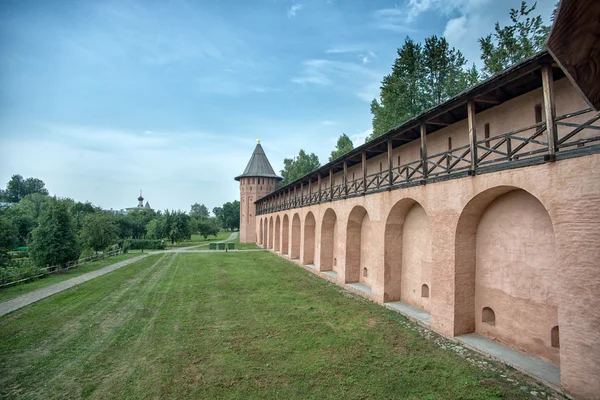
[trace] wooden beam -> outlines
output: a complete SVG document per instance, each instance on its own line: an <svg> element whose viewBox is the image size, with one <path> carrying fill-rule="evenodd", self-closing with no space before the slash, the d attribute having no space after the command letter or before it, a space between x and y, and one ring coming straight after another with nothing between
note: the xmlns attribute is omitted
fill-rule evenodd
<svg viewBox="0 0 600 400"><path fill-rule="evenodd" d="M333 168L330 168L329 171L329 179L330 197L330 201L334 200L333 199Z"/></svg>
<svg viewBox="0 0 600 400"><path fill-rule="evenodd" d="M451 124L441 120L430 120L426 122L426 124L433 125L445 126L449 126Z"/></svg>
<svg viewBox="0 0 600 400"><path fill-rule="evenodd" d="M300 185L300 205L302 206L304 201L303 198L303 183L301 180Z"/></svg>
<svg viewBox="0 0 600 400"><path fill-rule="evenodd" d="M366 155L366 151L363 151L362 154L362 158L361 162L363 179L363 191L364 193L367 189L367 167L366 162L367 158Z"/></svg>
<svg viewBox="0 0 600 400"><path fill-rule="evenodd" d="M388 183L391 187L393 184L393 178L392 174L393 168L393 159L392 155L393 151L393 146L392 139L388 139L387 142L387 148L388 168Z"/></svg>
<svg viewBox="0 0 600 400"><path fill-rule="evenodd" d="M499 100L489 95L483 95L475 98L474 101L478 103L486 104L490 104L497 105L503 103Z"/></svg>
<svg viewBox="0 0 600 400"><path fill-rule="evenodd" d="M322 179L321 174L322 173L318 172L318 201L321 202L322 198Z"/></svg>
<svg viewBox="0 0 600 400"><path fill-rule="evenodd" d="M477 158L477 140L475 118L475 105L473 100L469 100L467 104L468 123L469 135L469 140L471 156L471 164L470 168L471 172L475 172L476 168Z"/></svg>
<svg viewBox="0 0 600 400"><path fill-rule="evenodd" d="M553 90L553 84L552 67L548 64L542 65L542 81L543 91L544 107L546 122L548 142L548 155L552 161L554 160L556 151L557 136L556 113Z"/></svg>
<svg viewBox="0 0 600 400"><path fill-rule="evenodd" d="M343 163L343 167L344 191L345 195L349 194L348 193L347 180L347 160L344 160Z"/></svg>
<svg viewBox="0 0 600 400"><path fill-rule="evenodd" d="M426 179L428 174L427 157L427 150L426 129L426 125L423 121L420 126L420 134L421 154L422 168L423 174L423 178Z"/></svg>

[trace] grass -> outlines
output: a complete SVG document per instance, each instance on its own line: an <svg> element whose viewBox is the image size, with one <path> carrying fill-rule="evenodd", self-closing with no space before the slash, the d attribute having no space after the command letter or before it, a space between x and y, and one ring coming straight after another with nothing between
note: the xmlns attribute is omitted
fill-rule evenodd
<svg viewBox="0 0 600 400"><path fill-rule="evenodd" d="M49 285L63 281L104 267L108 265L116 263L123 260L137 256L138 254L130 253L132 254L121 254L101 260L91 262L85 265L62 272L49 275L35 280L6 287L0 289L0 301L4 301Z"/></svg>
<svg viewBox="0 0 600 400"><path fill-rule="evenodd" d="M215 236L210 236L205 240L203 236L194 234L192 235L190 240L178 242L173 246L169 241L167 244L167 249L174 248L187 247L206 244L207 245L212 242L222 241L226 239L230 236L232 232L226 231L221 231Z"/></svg>
<svg viewBox="0 0 600 400"><path fill-rule="evenodd" d="M297 399L316 398L349 399L528 399L530 394L509 383L496 372L480 369L455 354L420 336L403 316L351 294L272 254L257 253L171 253L154 255L0 318L0 397L39 399L85 398L114 398ZM499 366L498 372L519 380L521 375Z"/></svg>

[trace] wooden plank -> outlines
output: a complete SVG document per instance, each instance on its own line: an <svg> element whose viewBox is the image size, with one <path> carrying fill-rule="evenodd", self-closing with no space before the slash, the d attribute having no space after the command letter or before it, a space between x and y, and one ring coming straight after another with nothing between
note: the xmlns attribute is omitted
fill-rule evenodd
<svg viewBox="0 0 600 400"><path fill-rule="evenodd" d="M320 171L318 174L318 201L321 202L322 198L322 179Z"/></svg>
<svg viewBox="0 0 600 400"><path fill-rule="evenodd" d="M393 145L391 137L387 142L387 147L388 169L388 183L391 187L393 184Z"/></svg>
<svg viewBox="0 0 600 400"><path fill-rule="evenodd" d="M543 96L547 130L548 142L548 154L551 159L555 158L557 139L557 128L555 119L556 115L555 103L554 102L553 83L552 68L550 64L543 65L541 70L542 76Z"/></svg>
<svg viewBox="0 0 600 400"><path fill-rule="evenodd" d="M343 176L344 182L343 180L344 190L344 194L346 195L348 194L347 177L347 160L344 160L343 163Z"/></svg>
<svg viewBox="0 0 600 400"><path fill-rule="evenodd" d="M426 126L425 122L422 122L420 126L420 131L421 157L423 176L424 179L428 178L427 177L427 169L428 171L427 162L427 147L426 130Z"/></svg>
<svg viewBox="0 0 600 400"><path fill-rule="evenodd" d="M475 173L477 162L477 145L476 147L477 139L476 133L475 114L475 104L473 100L469 100L467 104L468 123L469 135L469 141L471 156L471 165L470 170Z"/></svg>
<svg viewBox="0 0 600 400"><path fill-rule="evenodd" d="M362 154L362 158L361 162L363 179L363 191L364 193L367 189L367 169L366 160L367 160L365 151L363 151Z"/></svg>

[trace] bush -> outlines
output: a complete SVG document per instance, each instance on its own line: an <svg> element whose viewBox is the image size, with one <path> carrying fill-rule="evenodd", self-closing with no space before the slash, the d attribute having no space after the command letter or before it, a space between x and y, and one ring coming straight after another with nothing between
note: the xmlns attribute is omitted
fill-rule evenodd
<svg viewBox="0 0 600 400"><path fill-rule="evenodd" d="M91 257L95 255L95 251L90 248L87 248L83 250L80 255L79 258L80 259Z"/></svg>
<svg viewBox="0 0 600 400"><path fill-rule="evenodd" d="M122 248L124 253L128 252L128 250L138 249L151 250L163 250L166 248L165 244L163 240L136 239L128 239L123 242Z"/></svg>
<svg viewBox="0 0 600 400"><path fill-rule="evenodd" d="M28 260L23 260L16 262L11 262L10 266L5 267L0 269L0 284L11 283L22 279L31 278L39 275L45 272L40 268L34 265L32 261Z"/></svg>

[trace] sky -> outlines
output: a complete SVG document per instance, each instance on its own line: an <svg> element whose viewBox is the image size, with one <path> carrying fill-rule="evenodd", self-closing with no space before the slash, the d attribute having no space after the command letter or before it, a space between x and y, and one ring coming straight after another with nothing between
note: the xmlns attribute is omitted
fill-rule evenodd
<svg viewBox="0 0 600 400"><path fill-rule="evenodd" d="M317 154L324 165L340 134L347 133L358 147L371 131L370 101L378 95L381 78L390 72L397 51L407 35L419 42L431 35L445 35L451 45L461 50L469 61L481 67L477 38L492 32L495 21L507 24L509 8L518 6L521 0L174 0L60 1L0 0L0 188L15 174L42 179L52 195L90 202L109 210L136 206L140 188L153 208L189 210L191 203L204 203L209 209L240 198L238 184L233 178L242 173L259 138L276 172L282 169L283 159L295 156L300 149ZM537 9L547 23L555 0L539 0Z"/></svg>

